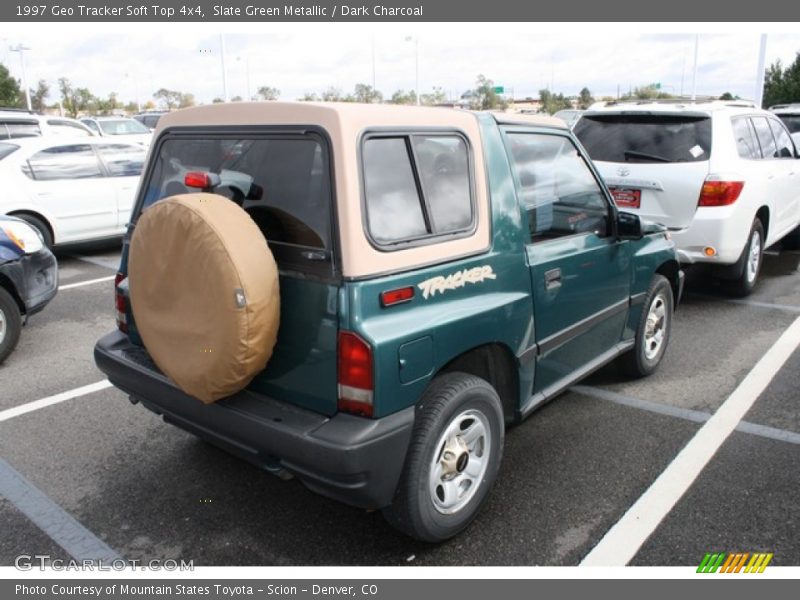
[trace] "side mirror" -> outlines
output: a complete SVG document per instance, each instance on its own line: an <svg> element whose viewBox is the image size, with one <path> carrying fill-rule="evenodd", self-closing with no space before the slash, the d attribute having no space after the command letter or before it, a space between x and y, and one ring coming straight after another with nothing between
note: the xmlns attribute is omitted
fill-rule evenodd
<svg viewBox="0 0 800 600"><path fill-rule="evenodd" d="M626 212L617 212L617 235L619 240L640 240L643 236L641 222L638 216L634 214Z"/></svg>

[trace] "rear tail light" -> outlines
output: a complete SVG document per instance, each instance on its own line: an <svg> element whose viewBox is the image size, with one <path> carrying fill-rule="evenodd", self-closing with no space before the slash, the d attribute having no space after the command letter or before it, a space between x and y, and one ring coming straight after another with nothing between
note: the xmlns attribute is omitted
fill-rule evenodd
<svg viewBox="0 0 800 600"><path fill-rule="evenodd" d="M344 412L367 417L373 417L373 358L371 346L353 332L340 331L338 338L338 409Z"/></svg>
<svg viewBox="0 0 800 600"><path fill-rule="evenodd" d="M739 181L710 181L706 180L702 187L698 202L698 207L726 206L734 203L738 198L743 188L745 182Z"/></svg>
<svg viewBox="0 0 800 600"><path fill-rule="evenodd" d="M127 306L125 294L121 288L122 284L126 281L126 277L123 273L118 272L115 277L115 298L116 320L118 328L123 333L128 333L127 314Z"/></svg>
<svg viewBox="0 0 800 600"><path fill-rule="evenodd" d="M220 175L213 173L198 171L189 171L184 176L184 185L188 187L204 189L212 188L218 186L220 183Z"/></svg>

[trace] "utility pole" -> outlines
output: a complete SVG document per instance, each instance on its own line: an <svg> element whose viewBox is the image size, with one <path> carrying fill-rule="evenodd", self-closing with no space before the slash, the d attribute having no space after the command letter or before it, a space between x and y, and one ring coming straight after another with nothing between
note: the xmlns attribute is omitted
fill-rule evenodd
<svg viewBox="0 0 800 600"><path fill-rule="evenodd" d="M30 96L30 92L27 81L25 65L24 52L32 48L27 47L20 43L15 46L8 47L11 52L19 52L20 56L22 75L22 84L24 89L27 107L30 112L32 107Z"/></svg>
<svg viewBox="0 0 800 600"><path fill-rule="evenodd" d="M416 105L419 106L421 105L420 93L419 84L419 41L418 34L414 36L406 36L405 41L409 42L413 41L415 45L415 83Z"/></svg>

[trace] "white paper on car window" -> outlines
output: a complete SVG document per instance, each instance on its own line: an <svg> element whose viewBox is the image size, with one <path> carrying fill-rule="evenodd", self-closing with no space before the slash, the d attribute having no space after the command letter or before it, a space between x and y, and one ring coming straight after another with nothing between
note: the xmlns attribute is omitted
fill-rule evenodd
<svg viewBox="0 0 800 600"><path fill-rule="evenodd" d="M698 145L694 145L689 151L694 158L698 158L706 152Z"/></svg>

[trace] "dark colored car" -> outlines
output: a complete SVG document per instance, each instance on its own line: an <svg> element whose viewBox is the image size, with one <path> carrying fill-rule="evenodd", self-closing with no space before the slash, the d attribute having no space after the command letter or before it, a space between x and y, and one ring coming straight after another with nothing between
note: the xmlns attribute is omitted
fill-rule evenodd
<svg viewBox="0 0 800 600"><path fill-rule="evenodd" d="M58 282L57 262L53 254L47 249L38 233L25 221L0 214L0 364L8 357L15 347L19 339L22 327L30 316L42 310L57 292Z"/></svg>

